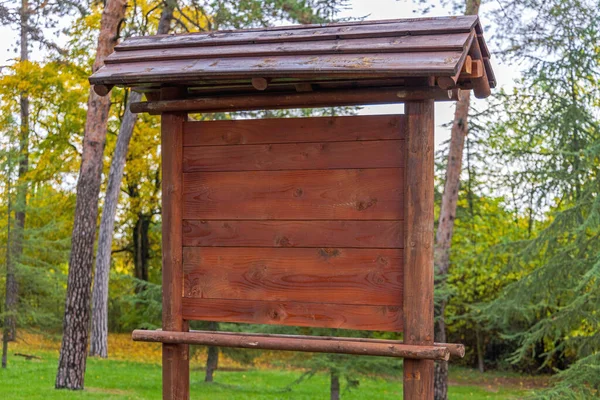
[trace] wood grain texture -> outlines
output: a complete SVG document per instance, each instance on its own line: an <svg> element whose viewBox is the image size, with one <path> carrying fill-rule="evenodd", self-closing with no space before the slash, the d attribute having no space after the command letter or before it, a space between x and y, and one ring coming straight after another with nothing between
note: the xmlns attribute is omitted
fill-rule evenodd
<svg viewBox="0 0 600 400"><path fill-rule="evenodd" d="M406 344L423 345L432 345L434 340L434 305L433 301L434 287L434 156L434 101L406 103L405 110L407 120L408 150L406 160L406 179L405 183L406 193L406 236L404 274L404 323L405 329L404 340ZM429 400L433 399L434 361L406 359L404 363L404 398L408 399Z"/></svg>
<svg viewBox="0 0 600 400"><path fill-rule="evenodd" d="M209 172L183 174L183 218L188 219L214 220L231 219L258 220L304 219L313 220L402 220L403 202L403 169L397 168L388 169L287 171Z"/></svg>
<svg viewBox="0 0 600 400"><path fill-rule="evenodd" d="M177 113L173 114L164 114L161 119L162 161L162 302L162 329L172 331L184 331L188 329L188 324L183 320L182 311L183 278L182 249L182 154L183 146L182 141L183 123L188 118L186 114ZM188 345L182 344L164 344L162 353L163 371L163 398L168 399L189 399L189 352Z"/></svg>
<svg viewBox="0 0 600 400"><path fill-rule="evenodd" d="M269 43L306 41L308 46L313 42L319 40L348 39L367 37L373 37L428 34L442 34L468 32L473 29L478 20L477 16L461 16L459 17L451 17L395 20L381 21L368 21L356 23L347 23L322 25L281 27L277 29L268 28L233 31L219 31L178 35L161 35L145 37L132 37L125 40L116 47L116 51L126 51L144 49L160 49L176 47L189 47L223 45L246 43Z"/></svg>
<svg viewBox="0 0 600 400"><path fill-rule="evenodd" d="M138 63L108 64L94 74L90 79L91 84L118 85L126 81L128 85L136 84L185 82L190 80L211 78L268 77L292 77L302 75L312 75L316 77L329 74L354 75L368 73L393 76L409 76L452 75L456 72L458 63L464 55L462 51L455 51L354 54L301 55L286 55L262 57L242 57L236 58L167 60Z"/></svg>
<svg viewBox="0 0 600 400"><path fill-rule="evenodd" d="M397 306L382 306L348 305L316 303L264 301L213 299L183 298L183 316L189 320L197 320L267 324L365 330L402 331L403 318L401 308Z"/></svg>
<svg viewBox="0 0 600 400"><path fill-rule="evenodd" d="M366 248L404 248L404 224L400 221L241 221L231 220L223 221L183 220L183 246L247 247L282 247L286 248L323 247Z"/></svg>
<svg viewBox="0 0 600 400"><path fill-rule="evenodd" d="M190 247L183 250L183 258L185 285L184 296L196 298L262 300L292 302L311 302L316 300L326 303L383 305L402 305L402 249L393 249L289 248L230 248L225 251L221 248L206 248Z"/></svg>
<svg viewBox="0 0 600 400"><path fill-rule="evenodd" d="M191 47L172 47L161 49L148 49L128 51L118 51L113 53L106 59L105 64L111 64L129 62L143 62L182 59L218 58L252 56L276 56L290 54L325 54L364 53L389 52L450 51L462 51L470 33L465 33L438 35L378 37L366 39L328 40L316 41L309 44L300 42L278 43L258 43L221 46Z"/></svg>
<svg viewBox="0 0 600 400"><path fill-rule="evenodd" d="M200 122L192 121L184 123L183 146L214 146L248 144L268 144L314 142L326 142L403 139L405 118L403 115L382 115L378 116L360 116L338 117L267 119L216 121Z"/></svg>
<svg viewBox="0 0 600 400"><path fill-rule="evenodd" d="M183 172L278 170L299 170L357 168L397 168L403 166L405 149L405 143L401 140L387 141L335 142L249 145L196 147L185 147L183 154Z"/></svg>
<svg viewBox="0 0 600 400"><path fill-rule="evenodd" d="M330 337L326 338L314 337L266 335L248 335L241 333L205 331L181 332L173 332L158 330L154 331L148 330L135 330L132 336L134 341L140 341L170 343L182 343L198 345L241 348L293 351L363 355L395 357L406 357L416 359L448 360L450 353L448 348L437 346L425 346L407 345L401 342L361 341L355 341L350 338L338 338Z"/></svg>

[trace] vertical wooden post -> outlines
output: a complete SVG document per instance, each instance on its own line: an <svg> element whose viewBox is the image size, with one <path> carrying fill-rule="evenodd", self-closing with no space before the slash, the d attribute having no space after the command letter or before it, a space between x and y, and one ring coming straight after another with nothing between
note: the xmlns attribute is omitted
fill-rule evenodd
<svg viewBox="0 0 600 400"><path fill-rule="evenodd" d="M182 249L182 177L183 145L182 141L183 125L187 118L187 113L162 113L161 130L162 140L161 144L162 162L162 284L163 292L162 329L169 331L188 331L188 325L182 316L183 278ZM189 400L189 346L185 344L163 344L163 400Z"/></svg>
<svg viewBox="0 0 600 400"><path fill-rule="evenodd" d="M405 216L406 231L405 240L404 289L404 340L406 344L425 345L432 345L434 340L433 294L434 290L434 151L434 100L406 102L405 111L407 119L407 138ZM404 400L433 400L434 360L422 360L404 359Z"/></svg>

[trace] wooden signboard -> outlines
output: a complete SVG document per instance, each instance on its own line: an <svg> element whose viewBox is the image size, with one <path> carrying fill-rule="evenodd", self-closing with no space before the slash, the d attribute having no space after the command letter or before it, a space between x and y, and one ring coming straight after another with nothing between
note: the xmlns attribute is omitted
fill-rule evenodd
<svg viewBox="0 0 600 400"><path fill-rule="evenodd" d="M464 356L462 345L433 342L434 102L460 100L462 90L473 90L475 97L486 98L496 83L478 16L341 23L132 38L123 41L90 80L99 95L107 95L115 84L145 93L147 102L133 103L130 110L162 115L163 330L133 332L134 340L163 342L163 399L189 399L189 344L404 357L404 399L433 400L434 360L447 361L450 355ZM187 114L273 109L345 106L404 102L404 114L393 115L253 120L190 121ZM189 331L189 320L198 320L402 332L404 341L349 338Z"/></svg>

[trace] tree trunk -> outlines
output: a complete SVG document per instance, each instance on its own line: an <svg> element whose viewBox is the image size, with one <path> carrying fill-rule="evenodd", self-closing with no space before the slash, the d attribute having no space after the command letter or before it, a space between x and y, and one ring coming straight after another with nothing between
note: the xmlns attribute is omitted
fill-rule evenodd
<svg viewBox="0 0 600 400"><path fill-rule="evenodd" d="M446 176L439 217L434 254L439 283L445 283L449 268L450 248L452 239L460 181L464 144L468 128L467 122L470 103L470 92L466 92L456 104L454 119L451 132L451 137ZM448 384L448 361L443 361L436 362L434 384L434 396L436 400L447 400ZM435 335L435 341L446 342L445 312L446 304L443 300L437 310L437 321ZM465 15L478 15L481 0L466 0Z"/></svg>
<svg viewBox="0 0 600 400"><path fill-rule="evenodd" d="M219 349L215 346L208 346L208 351L207 356L206 367L205 382L213 382L213 378L214 372L218 367ZM218 331L218 322L210 322L207 330L214 331Z"/></svg>
<svg viewBox="0 0 600 400"><path fill-rule="evenodd" d="M11 176L12 172L10 154L9 150L7 165L7 182L6 186L7 200L7 232L6 255L6 261L7 265L6 274L6 294L5 311L8 311L9 283L11 280L10 275L14 273L11 267L12 266L11 257L11 214L12 210L11 197ZM10 326L8 322L9 315L7 312L5 319L3 328L2 349L2 359L1 364L3 369L7 367L7 362L8 344L10 337Z"/></svg>
<svg viewBox="0 0 600 400"><path fill-rule="evenodd" d="M108 357L108 295L111 252L115 218L117 209L121 182L125 165L128 148L138 114L130 113L129 107L131 103L141 101L141 93L131 91L129 97L121 124L115 150L113 156L110 169L99 233L92 300L92 330L90 348L90 356Z"/></svg>
<svg viewBox="0 0 600 400"><path fill-rule="evenodd" d="M77 187L77 197L70 257L64 320L63 321L63 337L55 386L56 388L83 389L86 362L90 315L90 287L92 279L93 252L98 210L98 199L101 182L102 163L108 117L110 106L110 96L100 97L90 88L83 144L82 160ZM93 71L98 70L106 58L114 49L118 35L118 29L124 17L127 4L127 0L108 0L103 11L96 55Z"/></svg>
<svg viewBox="0 0 600 400"><path fill-rule="evenodd" d="M130 91L111 164L106 192L104 207L100 226L94 280L92 307L92 330L90 352L92 356L108 357L108 295L111 252L115 218L122 178L129 146L135 124L137 120L137 114L130 113L130 104L141 101L142 96L139 92ZM169 32L174 9L177 4L176 0L170 0L165 3L158 26L157 34L165 34Z"/></svg>
<svg viewBox="0 0 600 400"><path fill-rule="evenodd" d="M134 273L136 278L143 281L148 281L149 242L149 229L151 221L151 217L140 212L134 226L133 239ZM143 290L141 286L138 289Z"/></svg>
<svg viewBox="0 0 600 400"><path fill-rule="evenodd" d="M27 92L20 92L20 121L19 144L18 177L16 188L15 217L15 229L12 236L13 242L9 244L11 256L7 258L6 290L5 297L5 309L6 313L5 322L6 328L3 336L8 341L14 341L16 337L16 319L18 300L18 283L16 271L16 266L21 258L23 247L27 193L28 186L24 179L28 171L29 162L29 98ZM29 28L29 12L28 0L22 0L20 12L20 62L27 62L29 58L28 48Z"/></svg>
<svg viewBox="0 0 600 400"><path fill-rule="evenodd" d="M484 351L483 340L481 336L481 330L477 324L475 330L476 334L476 338L478 369L480 373L481 373L485 372L484 355Z"/></svg>
<svg viewBox="0 0 600 400"><path fill-rule="evenodd" d="M339 375L337 371L335 370L331 370L330 377L330 400L339 400L340 398L340 388Z"/></svg>

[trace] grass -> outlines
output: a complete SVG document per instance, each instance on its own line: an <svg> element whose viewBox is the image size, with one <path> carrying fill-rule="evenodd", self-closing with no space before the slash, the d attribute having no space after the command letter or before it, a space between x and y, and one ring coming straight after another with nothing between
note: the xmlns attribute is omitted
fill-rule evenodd
<svg viewBox="0 0 600 400"><path fill-rule="evenodd" d="M57 349L47 349L20 343L11 350L8 369L0 371L0 399L161 399L161 368L154 358L154 348L148 352L148 362L88 358L85 390L75 392L53 389L58 357ZM203 383L202 359L204 355L200 354L192 360L191 389L191 399L232 400L250 399L255 400L296 399L328 399L329 384L328 375L318 374L310 379L288 388L303 372L296 370L280 370L268 368L260 364L256 369L239 369L235 371L216 371L214 384ZM497 373L480 374L467 369L454 369L451 374L450 399L519 399L530 393L529 387L536 386L527 378ZM396 379L361 379L359 387L342 393L342 400L369 399L398 399L402 396L401 376ZM26 352L41 358L28 360L22 357L14 356L15 352ZM222 366L233 365L231 361L223 360ZM124 350L120 357L126 357Z"/></svg>

